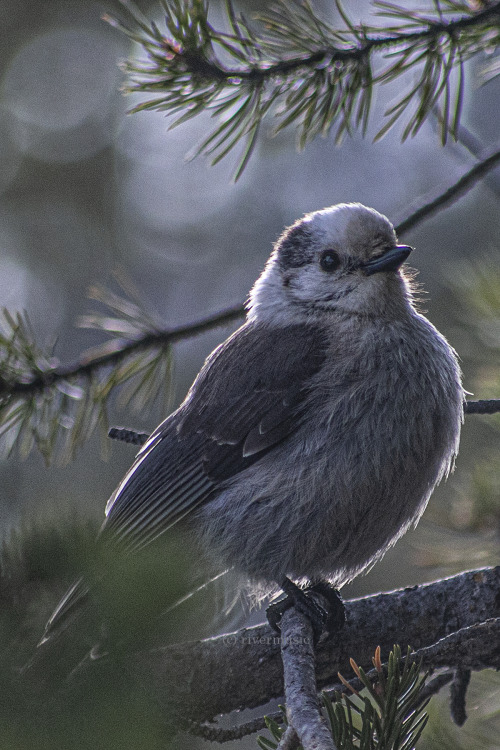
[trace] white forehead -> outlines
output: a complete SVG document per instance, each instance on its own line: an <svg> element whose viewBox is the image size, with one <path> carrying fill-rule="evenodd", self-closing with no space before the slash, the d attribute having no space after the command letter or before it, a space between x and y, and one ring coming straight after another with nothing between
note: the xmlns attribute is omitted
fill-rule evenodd
<svg viewBox="0 0 500 750"><path fill-rule="evenodd" d="M325 242L332 245L343 244L349 236L363 234L371 235L378 233L391 235L393 231L392 223L385 216L373 209L358 203L341 203L305 215L303 220L306 224L310 224L314 231L321 235Z"/></svg>

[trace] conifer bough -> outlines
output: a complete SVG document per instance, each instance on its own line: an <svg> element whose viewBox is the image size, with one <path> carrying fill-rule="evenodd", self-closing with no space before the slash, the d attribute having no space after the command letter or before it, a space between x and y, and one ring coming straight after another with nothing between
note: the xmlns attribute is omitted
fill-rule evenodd
<svg viewBox="0 0 500 750"><path fill-rule="evenodd" d="M296 126L300 148L318 135L327 135L334 127L336 141L356 130L366 133L375 86L404 78L407 89L384 113L385 121L374 137L380 138L404 115L402 139L415 135L434 108L440 110L440 133L443 144L449 132L455 137L460 120L464 91L464 61L486 48L494 51L500 42L500 2L483 4L479 11L475 5L453 0L434 0L432 12L417 12L390 2L374 2L375 15L387 18L383 25L354 24L339 1L335 2L342 28L338 29L319 17L308 0L280 0L249 23L242 14L237 14L230 0L226 0L227 31L217 31L208 20L208 0L160 0L165 17L165 31L143 17L129 1L121 1L134 18L132 27L109 16L105 18L144 48L146 59L141 62L131 58L124 66L127 76L126 91L154 95L130 111L159 110L175 117L172 128L207 110L216 121L213 131L190 153L208 155L214 165L242 142L243 146L234 178L240 177L255 147L263 119L272 113L275 133L290 125ZM404 76L411 70L415 76Z"/></svg>

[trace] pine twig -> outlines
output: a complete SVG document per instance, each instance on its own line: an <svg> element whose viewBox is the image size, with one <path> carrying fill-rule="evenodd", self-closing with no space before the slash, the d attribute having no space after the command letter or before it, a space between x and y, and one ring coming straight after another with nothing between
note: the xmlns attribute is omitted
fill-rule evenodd
<svg viewBox="0 0 500 750"><path fill-rule="evenodd" d="M162 347L205 332L212 329L229 323L244 316L244 308L241 304L228 308L189 324L162 330L151 331L140 337L124 341L119 347L113 347L111 351L107 351L107 343L100 348L94 349L91 356L85 355L75 362L70 364L56 367L27 382L19 381L12 383L0 380L0 396L30 394L76 376L89 375L95 371L107 366L115 365L131 353L155 347Z"/></svg>
<svg viewBox="0 0 500 750"><path fill-rule="evenodd" d="M143 446L147 441L149 437L149 433L140 432L127 428L112 427L108 433L108 437L112 439L136 446Z"/></svg>
<svg viewBox="0 0 500 750"><path fill-rule="evenodd" d="M485 156L485 149L479 138L465 126L461 123L456 127L454 133L450 127L448 129L449 134L453 136L455 142L450 142L451 151L458 151L458 146L467 151L469 155L473 156L476 160L481 161ZM500 196L500 174L494 172L487 175L484 182L492 191L496 196ZM434 108L432 113L434 117L432 121L439 127L443 127L443 119L441 114L437 108Z"/></svg>
<svg viewBox="0 0 500 750"><path fill-rule="evenodd" d="M142 446L149 439L149 434L140 432L127 428L111 428L108 434L109 438L135 445ZM467 401L466 400L464 408L465 414L492 414L500 412L500 399Z"/></svg>
<svg viewBox="0 0 500 750"><path fill-rule="evenodd" d="M450 704L451 715L455 724L462 726L465 722L467 718L466 707L466 695L471 675L471 670L458 668L455 672L454 678L451 685Z"/></svg>
<svg viewBox="0 0 500 750"><path fill-rule="evenodd" d="M409 216L396 226L396 232L401 235L413 228L423 220L428 218L443 208L451 205L468 192L495 167L500 163L500 150L498 150L476 164L453 185L428 202L421 206Z"/></svg>
<svg viewBox="0 0 500 750"><path fill-rule="evenodd" d="M469 400L465 402L464 410L466 414L492 414L500 412L500 399L491 399L487 400L476 400L478 401Z"/></svg>

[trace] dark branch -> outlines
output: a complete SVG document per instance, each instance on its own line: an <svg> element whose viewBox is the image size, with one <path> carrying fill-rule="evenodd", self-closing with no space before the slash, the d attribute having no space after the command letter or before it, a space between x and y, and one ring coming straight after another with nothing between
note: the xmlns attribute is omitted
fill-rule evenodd
<svg viewBox="0 0 500 750"><path fill-rule="evenodd" d="M396 642L404 649L409 645L423 657L425 668L457 668L476 669L500 667L499 630L500 618L500 567L467 572L441 581L384 594L346 602L348 623L341 634L319 645L316 656L316 676L319 689L337 683L337 671L348 672L350 656L367 671L372 667L371 657L378 644L386 655ZM131 656L131 665L144 679L144 687L161 699L166 711L172 711L197 722L211 721L216 715L239 709L256 707L283 695L282 667L279 641L268 626L259 626L200 642L180 644Z"/></svg>
<svg viewBox="0 0 500 750"><path fill-rule="evenodd" d="M492 414L500 412L500 399L492 399L488 400L466 401L464 409L466 414Z"/></svg>
<svg viewBox="0 0 500 750"><path fill-rule="evenodd" d="M104 344L100 349L93 350L92 356L84 355L76 362L65 366L61 366L45 372L38 377L27 382L20 382L8 383L0 380L0 396L7 395L20 395L29 394L51 386L58 382L80 376L87 376L103 367L115 365L120 362L127 356L137 351L154 347L161 347L199 334L234 321L244 315L244 309L243 305L239 305L225 309L205 318L186 325L163 330L152 331L141 337L131 340L126 340L119 347L116 340L112 342L113 348L109 351L109 343Z"/></svg>
<svg viewBox="0 0 500 750"><path fill-rule="evenodd" d="M466 695L468 686L470 681L471 673L470 669L457 669L451 686L450 703L451 715L453 720L458 726L462 726L465 722L467 718L466 709Z"/></svg>
<svg viewBox="0 0 500 750"><path fill-rule="evenodd" d="M487 24L500 13L500 1L491 6L471 16L466 16L448 22L442 21L432 21L423 30L380 36L364 36L364 44L358 44L342 49L332 46L326 46L308 55L282 60L261 66L255 65L246 68L242 67L231 68L225 67L217 61L210 60L201 52L181 51L176 53L178 59L182 59L185 65L186 72L216 82L226 81L233 82L238 79L256 83L295 73L303 68L310 69L327 59L333 63L338 62L342 63L358 60L369 55L373 49L383 49L393 46L425 40L433 40L446 35L452 38L467 28ZM152 85L136 86L132 90L150 90L161 94L161 82L156 79Z"/></svg>
<svg viewBox="0 0 500 750"><path fill-rule="evenodd" d="M134 445L143 446L149 437L148 433L138 432L132 429L126 428L111 428L108 435L111 439L125 442ZM500 399L489 400L466 401L464 407L465 414L492 414L500 412Z"/></svg>
<svg viewBox="0 0 500 750"><path fill-rule="evenodd" d="M229 728L223 728L212 724L202 723L201 724L191 721L186 722L185 726L182 726L182 730L194 736L200 737L211 742L217 742L222 744L228 742L242 739L266 728L266 722L263 716L251 720L240 725ZM281 711L266 713L266 716L281 724L283 723L283 715Z"/></svg>
<svg viewBox="0 0 500 750"><path fill-rule="evenodd" d="M454 677L454 671L448 670L437 675L424 686L420 695L420 700L424 703L439 692L444 687L452 681Z"/></svg>
<svg viewBox="0 0 500 750"><path fill-rule="evenodd" d="M477 160L482 160L485 155L485 150L484 145L477 136L461 123L454 131L450 126L447 131L454 138L456 142L448 141L449 147L452 151L458 151L458 146L464 149ZM496 173L487 175L484 182L497 196L500 196L500 175ZM442 115L436 106L433 110L434 119L430 122L442 127L444 123Z"/></svg>
<svg viewBox="0 0 500 750"><path fill-rule="evenodd" d="M137 446L141 446L145 444L149 438L149 434L140 432L127 428L122 428L114 427L109 430L108 435L109 438Z"/></svg>
<svg viewBox="0 0 500 750"><path fill-rule="evenodd" d="M413 228L423 220L428 218L434 214L439 210L452 204L457 200L464 195L491 170L500 162L500 151L497 151L492 154L475 165L453 185L427 203L422 206L396 226L396 233L402 234Z"/></svg>

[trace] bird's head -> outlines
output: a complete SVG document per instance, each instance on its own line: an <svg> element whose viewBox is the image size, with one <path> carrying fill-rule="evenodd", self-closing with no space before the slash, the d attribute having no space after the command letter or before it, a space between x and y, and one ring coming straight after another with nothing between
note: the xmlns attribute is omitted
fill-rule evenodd
<svg viewBox="0 0 500 750"><path fill-rule="evenodd" d="M262 274L251 291L249 301L249 318L257 321L294 322L305 321L331 314L396 317L403 306L407 307L411 297L409 285L400 268L410 253L411 247L398 244L393 226L385 216L358 203L337 205L307 214L285 230L278 240Z"/></svg>

